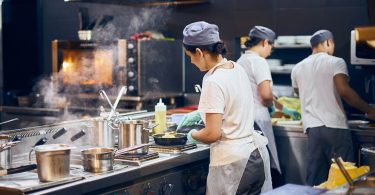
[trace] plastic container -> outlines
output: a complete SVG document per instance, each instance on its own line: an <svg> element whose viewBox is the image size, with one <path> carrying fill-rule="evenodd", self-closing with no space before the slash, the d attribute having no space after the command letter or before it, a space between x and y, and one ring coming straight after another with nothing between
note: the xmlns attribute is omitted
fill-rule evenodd
<svg viewBox="0 0 375 195"><path fill-rule="evenodd" d="M158 103L156 104L155 109L155 123L159 125L155 127L153 131L153 134L163 134L166 129L166 107L164 103L162 102L161 98L160 98Z"/></svg>

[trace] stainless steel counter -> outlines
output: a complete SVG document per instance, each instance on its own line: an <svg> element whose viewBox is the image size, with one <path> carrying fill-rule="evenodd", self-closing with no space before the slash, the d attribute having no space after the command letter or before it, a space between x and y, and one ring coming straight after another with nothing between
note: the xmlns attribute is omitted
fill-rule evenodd
<svg viewBox="0 0 375 195"><path fill-rule="evenodd" d="M83 179L54 187L33 192L27 192L27 194L85 194L112 188L119 185L124 187L138 180L138 181L156 174L166 174L174 169L201 161L206 161L208 164L209 152L209 146L201 144L195 149L186 151L180 154L159 154L159 158L144 162L139 166L124 165L122 164L116 163L113 171L99 174L94 174L88 173L82 174L83 172L82 166L78 165L71 166L71 176L77 178L83 175ZM9 186L16 186L24 181L23 188L20 186L17 188L30 190L31 188L25 185L25 181L29 179L29 183L34 183L34 185L39 182L38 180L37 173L32 172L22 173L0 177L0 186L8 185ZM0 191L0 195L5 192ZM22 174L22 178L20 178L20 174Z"/></svg>
<svg viewBox="0 0 375 195"><path fill-rule="evenodd" d="M290 125L286 126L274 125L273 127L280 164L281 164L282 176L286 183L300 184L305 185L306 171L308 165L307 158L307 135L303 131L303 127L300 125ZM375 130L366 130L355 127L351 127L350 131L352 131L353 135L355 154L358 158L356 163L360 165L366 164L365 160L360 153L361 147L366 146L375 146Z"/></svg>

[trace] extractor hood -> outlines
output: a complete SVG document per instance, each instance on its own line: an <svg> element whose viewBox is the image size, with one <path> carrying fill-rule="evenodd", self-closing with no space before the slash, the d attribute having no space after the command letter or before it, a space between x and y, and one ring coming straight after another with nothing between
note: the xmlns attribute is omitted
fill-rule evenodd
<svg viewBox="0 0 375 195"><path fill-rule="evenodd" d="M66 2L75 2L90 3L94 3L113 4L129 5L133 6L164 6L183 5L189 5L198 4L209 3L209 0L63 0Z"/></svg>

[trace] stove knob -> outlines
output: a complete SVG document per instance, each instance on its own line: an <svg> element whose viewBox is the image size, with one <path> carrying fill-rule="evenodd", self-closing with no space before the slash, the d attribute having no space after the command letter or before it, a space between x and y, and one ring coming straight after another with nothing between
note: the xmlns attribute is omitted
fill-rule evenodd
<svg viewBox="0 0 375 195"><path fill-rule="evenodd" d="M129 85L128 88L129 91L134 91L135 89L136 88L132 85Z"/></svg>
<svg viewBox="0 0 375 195"><path fill-rule="evenodd" d="M135 76L135 73L133 71L129 71L128 74L129 77L131 78Z"/></svg>
<svg viewBox="0 0 375 195"><path fill-rule="evenodd" d="M135 61L136 60L132 57L129 57L128 59L128 63L134 63Z"/></svg>
<svg viewBox="0 0 375 195"><path fill-rule="evenodd" d="M128 49L133 49L135 47L133 43L129 43L128 45Z"/></svg>

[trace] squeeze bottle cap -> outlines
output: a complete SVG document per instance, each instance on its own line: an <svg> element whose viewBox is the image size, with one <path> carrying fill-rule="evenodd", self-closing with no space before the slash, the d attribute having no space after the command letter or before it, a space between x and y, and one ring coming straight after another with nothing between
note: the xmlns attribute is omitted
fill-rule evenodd
<svg viewBox="0 0 375 195"><path fill-rule="evenodd" d="M160 98L158 103L156 104L155 109L156 110L165 110L166 108L165 104L163 103L161 98Z"/></svg>

